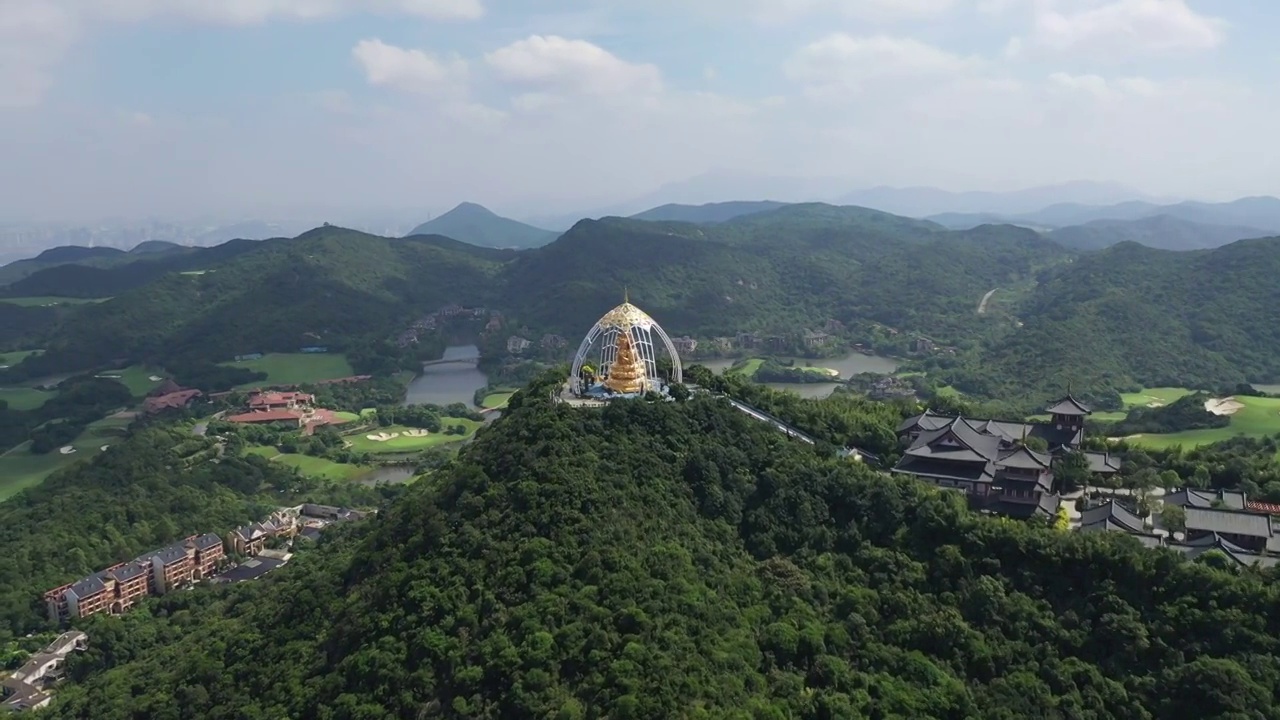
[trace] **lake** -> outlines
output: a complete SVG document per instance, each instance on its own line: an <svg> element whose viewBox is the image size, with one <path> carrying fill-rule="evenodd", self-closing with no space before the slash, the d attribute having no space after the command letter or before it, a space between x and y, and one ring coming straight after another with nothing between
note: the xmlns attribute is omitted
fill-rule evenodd
<svg viewBox="0 0 1280 720"><path fill-rule="evenodd" d="M445 405L460 402L472 407L476 390L486 387L488 383L487 376L479 371L473 362L424 365L421 372L409 385L404 404L426 404ZM474 345L446 347L442 360L475 359L479 357L479 349Z"/></svg>
<svg viewBox="0 0 1280 720"><path fill-rule="evenodd" d="M796 365L802 367L808 364L818 367L830 368L839 371L841 379L847 379L857 374L867 372L889 374L896 371L900 362L891 358L854 353L834 358L778 358L783 361L794 360ZM824 398L831 394L840 383L765 383L768 387L795 393L806 398ZM724 372L737 361L736 357L725 359L703 360L692 361L687 364L701 364L718 373Z"/></svg>

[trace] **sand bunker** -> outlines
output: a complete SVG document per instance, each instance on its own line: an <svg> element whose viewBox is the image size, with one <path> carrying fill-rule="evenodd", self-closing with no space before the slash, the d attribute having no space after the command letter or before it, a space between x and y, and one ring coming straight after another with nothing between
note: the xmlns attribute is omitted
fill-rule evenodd
<svg viewBox="0 0 1280 720"><path fill-rule="evenodd" d="M407 437L425 437L430 435L430 432L424 429L410 429L403 432L403 435Z"/></svg>
<svg viewBox="0 0 1280 720"><path fill-rule="evenodd" d="M1244 408L1244 405L1232 397L1218 399L1217 398L1206 400L1204 405L1205 410L1216 415L1232 415Z"/></svg>
<svg viewBox="0 0 1280 720"><path fill-rule="evenodd" d="M149 381L154 382L161 382L164 378L154 375L152 375L148 377Z"/></svg>
<svg viewBox="0 0 1280 720"><path fill-rule="evenodd" d="M379 433L366 435L366 439L377 442L385 442L393 439L399 437L400 433L391 433L381 432Z"/></svg>
<svg viewBox="0 0 1280 720"><path fill-rule="evenodd" d="M59 449L59 452L64 455L68 455L77 451L73 446L67 445L69 446L64 446Z"/></svg>

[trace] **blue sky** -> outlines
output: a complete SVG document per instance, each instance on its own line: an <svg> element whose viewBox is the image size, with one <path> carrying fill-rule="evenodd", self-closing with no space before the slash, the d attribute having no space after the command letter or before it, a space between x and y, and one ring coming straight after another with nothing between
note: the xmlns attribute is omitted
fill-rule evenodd
<svg viewBox="0 0 1280 720"><path fill-rule="evenodd" d="M803 199L884 184L1003 190L1082 179L1122 183L1153 194L1214 199L1280 192L1280 148L1270 140L1280 87L1272 77L1280 52L1270 38L1280 29L1280 5L1240 0L537 0L7 0L0 4L0 138L8 172L0 173L0 221L134 216L253 215L298 208L418 207L432 213L469 199L516 215L607 206L713 170L761 176L779 199ZM733 184L705 181L688 201L730 199Z"/></svg>

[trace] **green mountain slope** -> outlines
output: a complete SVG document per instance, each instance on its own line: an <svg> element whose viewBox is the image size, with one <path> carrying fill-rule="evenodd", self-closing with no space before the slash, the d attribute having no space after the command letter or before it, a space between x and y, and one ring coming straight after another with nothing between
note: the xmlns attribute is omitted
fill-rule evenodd
<svg viewBox="0 0 1280 720"><path fill-rule="evenodd" d="M1136 220L1099 220L1081 225L1062 228L1049 232L1047 237L1069 248L1084 250L1097 250L1124 242L1134 242L1157 249L1176 250L1189 250L1215 248L1238 240L1268 236L1274 233L1265 230L1240 226L1214 225L1195 222L1168 215L1160 215Z"/></svg>
<svg viewBox="0 0 1280 720"><path fill-rule="evenodd" d="M1075 261L1040 285L1023 309L1024 327L985 350L962 367L944 370L952 382L973 393L994 396L1020 395L1035 387L1046 397L1071 382L1078 388L1098 391L1134 389L1139 385L1217 388L1244 381L1273 382L1280 379L1280 328L1274 323L1274 308L1280 305L1280 288L1274 279L1280 271L1280 237L1240 241L1214 250L1177 253L1152 249L1133 243L1124 243Z"/></svg>
<svg viewBox="0 0 1280 720"><path fill-rule="evenodd" d="M542 246L555 239L556 233L496 215L482 206L472 203L463 203L448 212L416 227L407 235L440 235L478 246L498 248L530 248Z"/></svg>
<svg viewBox="0 0 1280 720"><path fill-rule="evenodd" d="M265 241L201 274L168 273L152 282L72 315L49 336L44 355L29 360L28 372L77 369L115 358L164 362L178 358L214 361L249 352L294 351L300 346L322 343L350 349L362 339L387 337L404 328L414 315L450 302L486 303L491 294L491 275L498 265L484 256L502 253L463 245L447 238L419 237L402 240L383 238L335 227L323 227L295 238Z"/></svg>
<svg viewBox="0 0 1280 720"><path fill-rule="evenodd" d="M227 590L203 588L158 599L122 619L94 618L85 627L94 641L47 713L52 718L406 718L993 718L1280 718L1280 593L1276 584L1145 548L1117 535L1066 533L974 515L951 493L880 475L859 464L821 456L710 397L684 404L623 402L598 411L551 405L546 384L524 394L447 469L415 485L376 520L338 533L262 580Z"/></svg>
<svg viewBox="0 0 1280 720"><path fill-rule="evenodd" d="M584 332L604 309L616 304L625 288L673 334L730 335L744 330L781 331L820 326L829 317L846 322L872 320L954 338L972 330L983 320L974 311L981 296L993 286L1024 281L1039 268L1068 256L1061 248L1030 231L995 225L960 233L945 233L932 224L861 209L815 205L808 207L791 206L708 226L677 223L652 223L616 218L581 222L549 246L517 257L506 269L504 307L518 308L522 321L569 336Z"/></svg>

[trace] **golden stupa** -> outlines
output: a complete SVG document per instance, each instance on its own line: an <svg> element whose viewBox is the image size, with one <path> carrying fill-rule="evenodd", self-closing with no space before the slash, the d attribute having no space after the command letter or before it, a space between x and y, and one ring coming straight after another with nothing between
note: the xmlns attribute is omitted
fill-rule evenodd
<svg viewBox="0 0 1280 720"><path fill-rule="evenodd" d="M636 354L629 332L623 331L617 334L616 349L616 356L608 369L608 376L604 383L605 387L616 393L625 394L641 393L646 389L647 379L644 362Z"/></svg>

